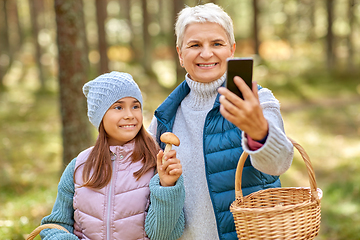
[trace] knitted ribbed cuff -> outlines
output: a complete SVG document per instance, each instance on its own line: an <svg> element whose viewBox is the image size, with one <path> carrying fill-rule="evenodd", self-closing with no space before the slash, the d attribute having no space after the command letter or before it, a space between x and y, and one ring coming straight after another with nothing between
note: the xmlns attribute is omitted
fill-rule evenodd
<svg viewBox="0 0 360 240"><path fill-rule="evenodd" d="M185 195L184 184L183 176L181 175L174 186L166 187L161 186L160 183L160 179L158 174L156 174L151 180L149 184L149 187L152 195L159 200L163 200L164 199L169 200L174 199L174 200L178 199L184 195Z"/></svg>
<svg viewBox="0 0 360 240"><path fill-rule="evenodd" d="M285 172L290 166L292 161L293 153L293 147L291 143L287 138L284 132L273 124L272 122L268 121L269 125L269 131L267 139L264 145L259 149L252 151L249 149L247 140L243 132L242 145L244 150L250 154L251 158L252 165L258 170L271 175L279 175Z"/></svg>
<svg viewBox="0 0 360 240"><path fill-rule="evenodd" d="M157 173L150 181L150 200L151 204L149 209L145 223L145 228L146 232L151 239L166 240L173 240L177 239L182 235L184 228L185 222L183 208L185 197L185 193L182 174L176 183L176 185L171 187L164 187L160 186L160 180Z"/></svg>

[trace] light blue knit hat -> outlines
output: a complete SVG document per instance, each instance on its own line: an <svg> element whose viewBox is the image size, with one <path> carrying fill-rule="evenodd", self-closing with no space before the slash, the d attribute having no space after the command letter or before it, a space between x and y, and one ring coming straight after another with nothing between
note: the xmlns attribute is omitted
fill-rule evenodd
<svg viewBox="0 0 360 240"><path fill-rule="evenodd" d="M112 72L101 75L95 79L86 83L83 87L83 92L87 100L87 106L88 110L87 114L91 123L98 129L103 117L112 104L121 99L125 97L132 97L136 99L143 105L141 92L138 86L130 74L121 72L114 71Z"/></svg>

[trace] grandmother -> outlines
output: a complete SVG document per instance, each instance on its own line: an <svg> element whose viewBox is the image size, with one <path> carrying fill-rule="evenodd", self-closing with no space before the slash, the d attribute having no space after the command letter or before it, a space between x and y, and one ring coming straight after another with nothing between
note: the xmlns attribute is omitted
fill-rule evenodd
<svg viewBox="0 0 360 240"><path fill-rule="evenodd" d="M180 147L175 147L178 158L182 160L184 181L186 194L184 207L186 223L184 233L181 239L191 240L206 239L237 239L233 217L228 208L235 199L235 175L237 163L242 152L246 151L250 155L245 164L242 179L242 189L244 196L253 192L264 189L281 186L279 175L283 174L291 165L293 154L293 146L284 133L284 128L279 103L270 90L260 87L254 81L252 91L241 78L235 76L235 82L244 96L244 101L223 87L226 77L227 64L226 59L234 56L236 45L234 37L232 20L222 8L212 3L190 7L185 7L178 15L175 30L177 38L177 51L181 66L187 71L185 79L165 100L157 109L148 130L156 139L163 149L164 147L159 138L163 132L172 132L178 136L181 142Z"/></svg>

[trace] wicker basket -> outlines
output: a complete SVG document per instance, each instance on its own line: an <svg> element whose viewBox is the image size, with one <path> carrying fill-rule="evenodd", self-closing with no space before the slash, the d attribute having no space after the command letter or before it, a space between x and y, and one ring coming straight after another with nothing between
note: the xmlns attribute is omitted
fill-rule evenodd
<svg viewBox="0 0 360 240"><path fill-rule="evenodd" d="M41 225L36 228L27 236L26 240L33 240L42 230L50 228L53 229L57 229L62 230L68 232L68 230L61 226L57 224L44 224L42 225Z"/></svg>
<svg viewBox="0 0 360 240"><path fill-rule="evenodd" d="M235 190L236 200L230 205L230 210L233 214L235 224L238 238L243 239L314 239L318 234L320 228L321 210L321 206L320 201L322 197L322 191L317 186L314 172L309 157L300 145L291 139L289 139L300 153L306 165L310 184L310 188L297 187L291 188L272 188L258 191L243 197L241 186L241 179L243 167L248 154L244 152L241 156L237 168L235 182Z"/></svg>

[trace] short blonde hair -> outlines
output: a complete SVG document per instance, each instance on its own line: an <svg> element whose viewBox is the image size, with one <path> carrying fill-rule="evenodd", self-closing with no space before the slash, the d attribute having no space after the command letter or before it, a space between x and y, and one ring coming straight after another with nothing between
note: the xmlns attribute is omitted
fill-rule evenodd
<svg viewBox="0 0 360 240"><path fill-rule="evenodd" d="M219 6L212 3L208 3L203 5L199 5L192 7L187 6L179 12L175 26L175 33L177 37L176 44L177 47L181 48L183 43L184 33L188 25L195 23L203 23L210 22L219 24L225 31L231 45L235 44L235 40L233 28L233 22L229 15Z"/></svg>

